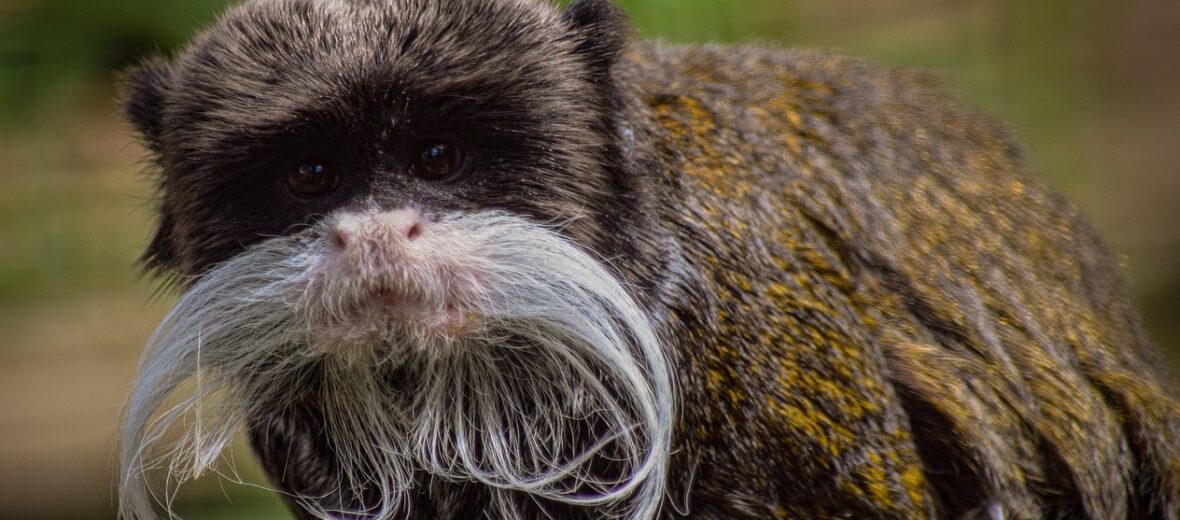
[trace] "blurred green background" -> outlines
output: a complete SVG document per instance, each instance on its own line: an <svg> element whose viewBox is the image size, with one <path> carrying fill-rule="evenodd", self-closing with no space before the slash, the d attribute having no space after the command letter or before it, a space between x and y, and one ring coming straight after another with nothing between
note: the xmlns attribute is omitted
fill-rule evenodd
<svg viewBox="0 0 1180 520"><path fill-rule="evenodd" d="M138 278L133 264L149 235L151 183L143 171L143 154L113 106L115 72L149 53L172 51L225 7L222 0L0 0L0 518L112 518L115 433L121 404L132 380L137 352L173 296L152 297L154 284ZM1029 147L1038 173L1080 204L1123 256L1137 298L1160 344L1169 349L1180 349L1180 69L1180 1L1149 0L623 0L642 36L679 41L760 41L837 48L897 65L926 67L944 71L953 90L983 110L1006 120ZM286 518L273 496L244 486L208 479L183 491L176 503L189 518ZM245 478L257 478L245 451L235 457Z"/></svg>

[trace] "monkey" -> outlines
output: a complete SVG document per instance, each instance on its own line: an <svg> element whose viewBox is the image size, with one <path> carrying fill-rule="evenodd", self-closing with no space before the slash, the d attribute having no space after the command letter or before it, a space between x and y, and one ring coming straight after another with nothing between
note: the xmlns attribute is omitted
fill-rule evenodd
<svg viewBox="0 0 1180 520"><path fill-rule="evenodd" d="M1159 356L1128 296L1118 262L1073 205L1032 177L1023 151L1002 125L961 105L927 72L889 68L833 53L755 45L682 46L636 40L625 14L607 0L575 0L563 8L538 0L250 0L231 9L173 58L151 58L126 73L122 104L157 171L158 221L142 264L181 295L146 347L125 414L120 461L120 507L123 518L154 518L176 485L210 471L235 434L244 431L270 482L298 518L540 519L1009 518L1180 518L1180 411ZM169 476L164 491L150 482L159 471Z"/></svg>

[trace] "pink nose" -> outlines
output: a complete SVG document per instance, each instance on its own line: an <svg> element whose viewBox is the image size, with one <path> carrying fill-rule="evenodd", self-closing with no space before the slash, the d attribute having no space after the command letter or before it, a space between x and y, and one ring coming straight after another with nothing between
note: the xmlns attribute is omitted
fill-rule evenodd
<svg viewBox="0 0 1180 520"><path fill-rule="evenodd" d="M410 208L393 211L366 215L348 214L338 219L330 228L330 236L333 243L342 250L360 248L371 251L383 249L391 245L412 242L421 236L423 224L418 212Z"/></svg>

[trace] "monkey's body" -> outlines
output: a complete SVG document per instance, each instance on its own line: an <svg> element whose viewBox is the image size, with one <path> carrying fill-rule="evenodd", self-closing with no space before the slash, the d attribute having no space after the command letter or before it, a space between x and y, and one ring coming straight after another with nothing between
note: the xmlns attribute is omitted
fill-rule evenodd
<svg viewBox="0 0 1180 520"><path fill-rule="evenodd" d="M632 55L631 68L644 106L640 148L650 147L667 179L666 218L686 256L669 306L683 406L678 439L681 486L691 483L688 507L699 518L956 517L1004 512L1008 518L1172 518L1179 514L1177 407L1156 376L1149 340L1129 304L1113 261L1074 208L1023 174L1019 150L999 127L960 108L917 73L897 72L833 55L752 48L645 49Z"/></svg>
<svg viewBox="0 0 1180 520"><path fill-rule="evenodd" d="M344 1L268 0L232 11L172 64L154 61L132 75L127 109L163 169L160 228L145 258L154 270L191 276L188 293L149 351L125 433L123 509L130 515L151 517L148 493L133 484L143 470L148 416L188 373L207 374L198 394L229 393L221 435L245 425L267 473L303 519L376 509L410 518L459 519L506 516L571 520L615 516L714 519L817 518L1180 518L1180 415L1112 259L1074 208L1025 175L1018 148L1000 127L960 107L926 77L832 55L751 47L670 47L627 42L624 17L603 0L577 0L562 13L530 0L430 0ZM392 323L408 305L427 317L471 306L486 328L438 337L384 328L384 336L348 335L314 320L329 312L332 327L357 317L330 306L354 287ZM461 176L424 178L410 160L418 140L439 135L470 150ZM535 286L447 291L477 271L559 273ZM340 175L293 195L282 173L310 155ZM200 435L170 453L176 476L225 446ZM509 226L501 239L520 257L485 259L481 227L463 228L456 221ZM540 265L513 237L519 232L568 256ZM518 295L527 313L499 318L485 295ZM326 329L334 344L374 355L381 363L346 362L317 335ZM561 305L570 316L536 318L532 297ZM258 294L281 294L290 286L290 305L269 306ZM355 265L348 248L359 235L372 237ZM185 328L224 332L194 345ZM447 248L412 249L439 236L450 236ZM644 350L641 338L659 336L661 348ZM605 329L598 343L577 324ZM434 261L452 271L413 271ZM542 299L582 287L571 299ZM414 233L391 232L408 218ZM528 223L562 223L559 232Z"/></svg>

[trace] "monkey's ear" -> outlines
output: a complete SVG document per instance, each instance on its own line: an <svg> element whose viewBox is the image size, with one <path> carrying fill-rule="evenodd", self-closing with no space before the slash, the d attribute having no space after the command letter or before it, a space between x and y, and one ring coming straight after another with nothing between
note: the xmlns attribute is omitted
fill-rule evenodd
<svg viewBox="0 0 1180 520"><path fill-rule="evenodd" d="M164 108L171 88L172 76L170 63L161 58L152 58L124 72L121 83L121 102L124 115L133 126L151 152L158 157L163 151L162 140ZM165 288L170 287L176 283L175 273L179 263L174 238L174 220L166 207L162 203L158 210L160 217L154 236L140 259L140 263L145 273L166 279Z"/></svg>
<svg viewBox="0 0 1180 520"><path fill-rule="evenodd" d="M161 152L162 116L171 83L171 69L169 63L161 58L153 58L124 73L121 90L122 106L125 116L133 125L151 151L157 154Z"/></svg>
<svg viewBox="0 0 1180 520"><path fill-rule="evenodd" d="M627 42L631 31L627 16L622 10L612 4L610 0L574 0L565 10L563 14L576 40L576 52L585 58L595 74L609 75L611 69L619 58Z"/></svg>

